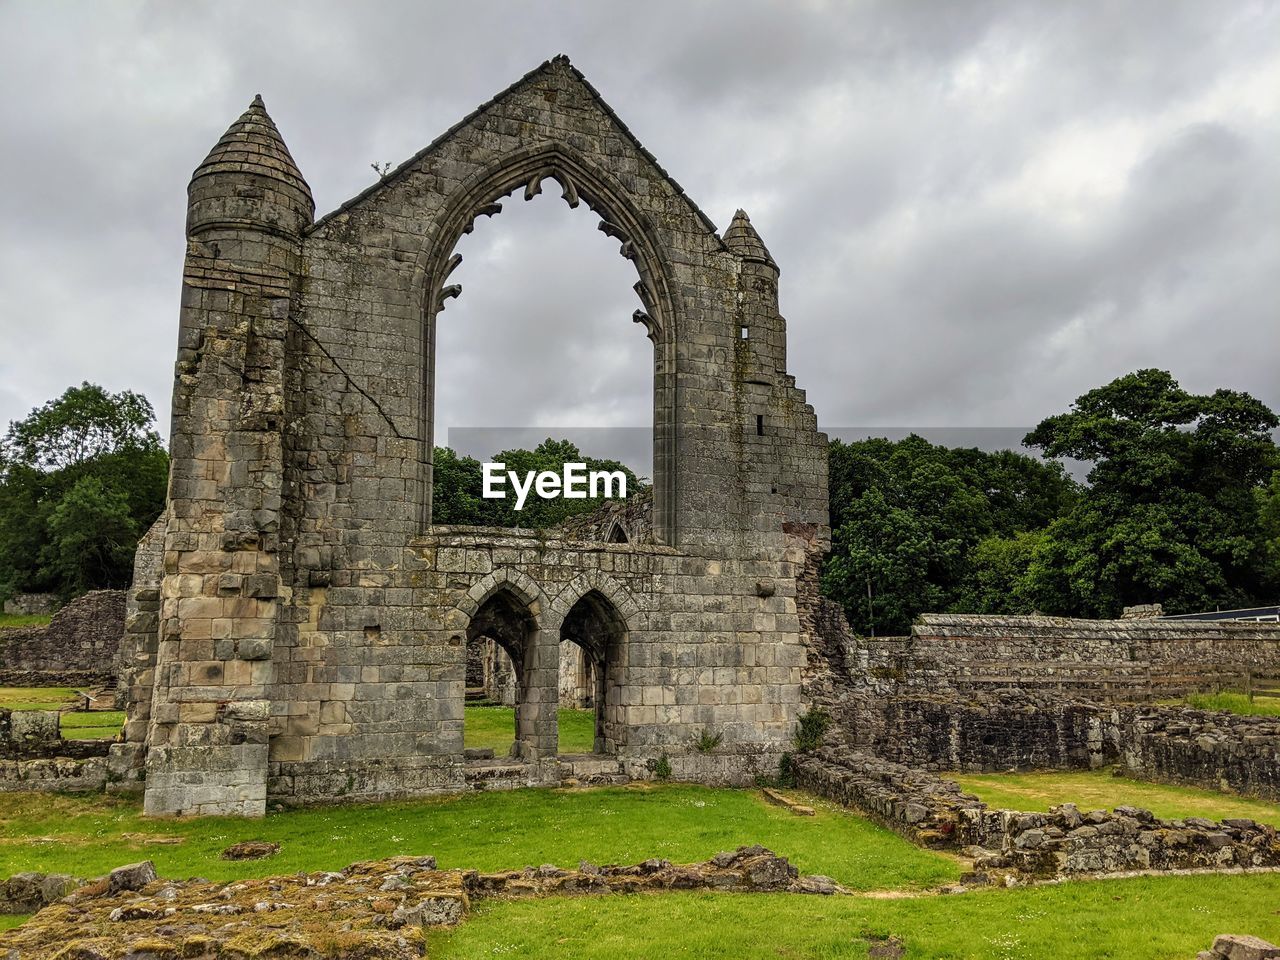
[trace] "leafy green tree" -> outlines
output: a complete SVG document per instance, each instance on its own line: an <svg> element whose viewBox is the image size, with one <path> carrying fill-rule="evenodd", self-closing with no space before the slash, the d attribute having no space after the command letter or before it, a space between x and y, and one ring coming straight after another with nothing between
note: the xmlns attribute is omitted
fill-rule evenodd
<svg viewBox="0 0 1280 960"><path fill-rule="evenodd" d="M1007 536L992 535L978 542L969 553L967 576L952 607L956 612L977 613L1031 613L1035 611L1034 601L1025 593L1028 572L1045 543L1045 532L1041 530L1026 530Z"/></svg>
<svg viewBox="0 0 1280 960"><path fill-rule="evenodd" d="M434 451L432 511L432 522L437 524L488 525L491 514L497 513L490 509L491 501L482 500L482 474L480 462L470 457L460 457L449 447L436 447Z"/></svg>
<svg viewBox="0 0 1280 960"><path fill-rule="evenodd" d="M1046 464L1019 453L943 448L914 435L898 442L875 438L853 443L833 442L830 449L830 502L834 546L823 573L824 593L844 604L852 625L861 632L904 633L920 612L946 609L978 601L968 595L976 545L991 537L1008 537L1044 526L1074 502L1078 487L1058 464Z"/></svg>
<svg viewBox="0 0 1280 960"><path fill-rule="evenodd" d="M1082 395L1068 413L1045 419L1024 441L1052 458L1070 457L1091 463L1087 486L1072 511L1051 524L1021 588L1045 612L1092 616L1117 616L1124 605L1159 601L1172 612L1273 602L1277 585L1266 539L1267 491L1280 461L1272 433L1280 422L1270 409L1246 393L1222 389L1206 395L1189 394L1167 372L1146 368Z"/></svg>
<svg viewBox="0 0 1280 960"><path fill-rule="evenodd" d="M21 590L52 591L68 597L87 589L127 584L137 538L164 508L169 460L153 427L154 413L146 398L127 390L113 394L96 385L86 383L69 389L22 420L11 423L0 443L0 594Z"/></svg>
<svg viewBox="0 0 1280 960"><path fill-rule="evenodd" d="M127 495L123 491L108 486L97 476L85 475L61 498L48 520L49 541L43 552L46 568L57 575L64 591L77 594L99 587L125 587L129 584L133 556L141 532L131 512Z"/></svg>
<svg viewBox="0 0 1280 960"><path fill-rule="evenodd" d="M1272 584L1280 584L1280 469L1272 473L1269 484L1257 492L1259 507L1261 545L1260 550L1266 560L1265 578Z"/></svg>

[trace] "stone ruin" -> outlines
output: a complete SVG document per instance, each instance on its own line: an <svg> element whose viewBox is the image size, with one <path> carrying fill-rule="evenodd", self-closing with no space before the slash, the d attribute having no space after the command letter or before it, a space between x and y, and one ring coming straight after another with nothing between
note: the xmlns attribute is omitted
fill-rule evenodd
<svg viewBox="0 0 1280 960"><path fill-rule="evenodd" d="M1144 811L1028 813L989 811L939 772L1115 766L1134 776L1280 797L1279 724L1164 705L1160 701L1280 668L1280 625L1163 621L1154 607L1111 621L926 614L905 638L855 637L838 605L819 596L819 563L829 545L825 439L787 368L776 263L741 210L722 237L567 60L558 57L533 71L353 200L316 221L308 187L259 99L232 125L191 179L167 512L140 543L120 660L128 721L104 768L109 790L144 784L147 813L261 815L270 803L392 798L467 789L647 778L661 764L676 778L737 785L778 771L804 709L827 710L833 723L822 747L787 761L798 782L931 846L983 846L977 860L1032 874L1139 869L1272 868L1275 831L1249 822L1158 822ZM571 207L588 206L637 270L638 322L654 345L654 482L650 490L548 531L434 525L431 517L435 324L454 295L455 242L516 192L528 200L555 184ZM512 756L468 759L462 740L467 696L515 706ZM595 711L594 754L570 757L559 750L556 711L570 705Z"/></svg>
<svg viewBox="0 0 1280 960"><path fill-rule="evenodd" d="M516 722L514 755L503 774L514 784L560 783L568 765L558 756L557 719L565 643L581 650L569 694L596 711L595 768L640 777L664 756L676 777L737 784L776 768L800 713L805 650L797 607L797 583L829 546L826 441L786 365L786 324L778 309L779 267L741 210L722 235L566 58L540 65L355 198L317 220L309 187L259 97L227 131L191 177L171 435L171 477L166 515L140 548L126 642L129 720L116 757L145 775L145 810L152 814L262 814L270 802L386 798L462 789L473 774L462 748L469 649L481 643L510 659ZM554 188L571 207L588 207L637 270L635 324L653 342L654 462L651 498L554 531L449 527L431 522L436 324L458 287L456 241L503 207ZM722 739L714 753L694 749L703 733Z"/></svg>

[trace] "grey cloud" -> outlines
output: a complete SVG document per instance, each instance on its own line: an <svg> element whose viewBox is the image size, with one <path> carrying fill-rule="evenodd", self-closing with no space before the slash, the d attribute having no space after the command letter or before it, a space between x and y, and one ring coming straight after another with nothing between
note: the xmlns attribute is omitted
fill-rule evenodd
<svg viewBox="0 0 1280 960"><path fill-rule="evenodd" d="M0 7L0 130L0 421L16 417L81 378L146 391L166 422L181 263L186 178L223 130L260 91L325 212L373 182L372 161L400 162L488 97L552 54L566 51L645 144L718 224L744 205L783 269L781 298L790 326L790 365L826 425L1022 425L1064 408L1078 393L1138 366L1166 366L1190 388L1238 387L1280 408L1274 365L1280 346L1280 199L1267 159L1280 149L1280 95L1264 82L1280 73L1280 3L1147 0L1127 4L666 2L627 6L590 2L349 5L333 2L104 4L18 0ZM548 197L512 207L465 240L464 295L442 315L439 408L443 425L644 424L651 417L651 346L631 320L634 275L588 216ZM1082 203L1054 193L1056 146L1075 134L1120 172L1107 191Z"/></svg>

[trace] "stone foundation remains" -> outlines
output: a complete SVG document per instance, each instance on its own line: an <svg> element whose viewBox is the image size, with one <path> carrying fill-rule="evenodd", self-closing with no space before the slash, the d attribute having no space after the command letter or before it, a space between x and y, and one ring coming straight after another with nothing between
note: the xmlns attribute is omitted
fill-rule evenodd
<svg viewBox="0 0 1280 960"><path fill-rule="evenodd" d="M426 950L424 928L453 926L465 920L475 902L493 898L509 899L548 896L587 896L701 890L728 893L840 894L844 890L827 877L803 876L785 859L758 845L720 853L704 863L680 865L656 858L629 866L581 864L576 871L547 866L497 873L437 869L435 857L404 857L353 864L341 871L247 879L228 884L158 879L150 861L116 869L108 877L87 885L70 877L31 875L14 878L0 890L0 902L50 904L20 927L0 934L0 952L11 960L35 960L52 954L122 960L151 955L198 958L292 956L325 960L421 958Z"/></svg>
<svg viewBox="0 0 1280 960"><path fill-rule="evenodd" d="M991 809L954 782L878 758L827 749L795 757L792 764L797 786L864 812L877 821L925 847L969 852L977 872L1005 876L1010 883L1025 878L1149 871L1280 868L1280 833L1273 827L1242 818L1217 822L1199 818L1160 821L1150 811L1122 806L1110 811L1080 812L1073 804L1062 804L1046 814Z"/></svg>

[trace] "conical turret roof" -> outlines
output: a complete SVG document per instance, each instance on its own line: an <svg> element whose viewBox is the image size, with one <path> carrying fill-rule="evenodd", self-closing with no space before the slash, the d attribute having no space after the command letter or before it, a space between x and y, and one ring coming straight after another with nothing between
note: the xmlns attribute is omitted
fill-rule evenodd
<svg viewBox="0 0 1280 960"><path fill-rule="evenodd" d="M733 252L745 258L763 261L776 268L776 264L744 210L738 208L723 238L726 246Z"/></svg>
<svg viewBox="0 0 1280 960"><path fill-rule="evenodd" d="M248 108L228 129L193 174L192 181L214 174L258 175L277 181L287 194L293 194L308 207L308 221L314 213L314 202L309 186L298 169L276 126L268 114L261 95L256 95Z"/></svg>

